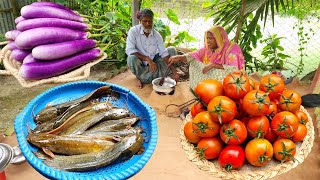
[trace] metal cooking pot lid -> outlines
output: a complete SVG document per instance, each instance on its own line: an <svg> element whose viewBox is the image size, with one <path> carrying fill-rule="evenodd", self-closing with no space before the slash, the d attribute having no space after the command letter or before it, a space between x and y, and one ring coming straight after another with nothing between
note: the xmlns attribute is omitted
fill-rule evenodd
<svg viewBox="0 0 320 180"><path fill-rule="evenodd" d="M2 172L10 162L13 157L13 152L12 148L8 145L3 143L0 143L0 172Z"/></svg>

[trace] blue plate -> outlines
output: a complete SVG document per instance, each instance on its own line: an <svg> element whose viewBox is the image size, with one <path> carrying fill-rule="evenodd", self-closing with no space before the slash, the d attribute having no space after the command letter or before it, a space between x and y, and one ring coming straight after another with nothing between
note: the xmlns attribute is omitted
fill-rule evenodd
<svg viewBox="0 0 320 180"><path fill-rule="evenodd" d="M153 154L158 138L158 133L156 121L156 115L153 109L148 105L142 101L139 97L129 90L118 85L96 81L79 81L58 86L50 89L42 93L33 99L16 118L15 121L14 126L17 137L18 143L24 156L31 166L32 166L40 173L44 176L50 179L86 179L90 180L105 179L126 179L132 176L141 170ZM112 101L115 106L128 107L131 112L132 112L143 119L138 122L138 126L142 126L146 132L147 139L144 143L145 151L139 155L135 155L130 159L126 161L112 164L92 171L80 172L71 172L58 170L44 164L42 160L39 159L32 153L39 150L37 148L27 142L26 137L28 133L28 128L34 129L36 125L32 117L32 112L33 110L35 115L49 103L56 104L60 103L83 96L102 86L107 86L112 86L112 89L120 93L120 99Z"/></svg>

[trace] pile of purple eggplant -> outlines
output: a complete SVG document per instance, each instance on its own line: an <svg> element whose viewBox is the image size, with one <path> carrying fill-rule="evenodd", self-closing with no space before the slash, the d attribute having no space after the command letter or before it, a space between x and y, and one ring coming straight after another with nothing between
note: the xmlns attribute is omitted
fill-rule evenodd
<svg viewBox="0 0 320 180"><path fill-rule="evenodd" d="M5 36L9 42L8 47L12 52L11 57L16 60L22 63L21 67L19 70L19 75L26 80L36 80L49 78L63 74L90 62L102 56L102 51L98 48L97 42L91 38L98 35L90 34L89 31L92 27L87 22L85 18L74 11L62 5L51 2L35 2L21 8L21 16L15 19L16 29L7 32Z"/></svg>

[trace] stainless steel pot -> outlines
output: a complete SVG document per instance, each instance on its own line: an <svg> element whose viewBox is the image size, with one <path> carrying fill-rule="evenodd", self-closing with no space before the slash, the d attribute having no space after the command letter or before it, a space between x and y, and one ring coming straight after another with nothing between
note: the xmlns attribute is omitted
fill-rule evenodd
<svg viewBox="0 0 320 180"><path fill-rule="evenodd" d="M159 78L157 78L152 81L153 89L156 93L163 95L170 94L168 95L173 95L175 90L176 82L175 80L170 78L171 77L166 77L164 82L162 86L159 85L159 84L161 77Z"/></svg>

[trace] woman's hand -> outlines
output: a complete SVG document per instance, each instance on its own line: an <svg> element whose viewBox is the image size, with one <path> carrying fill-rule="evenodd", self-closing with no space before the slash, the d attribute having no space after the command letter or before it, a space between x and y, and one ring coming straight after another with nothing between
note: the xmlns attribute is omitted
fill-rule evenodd
<svg viewBox="0 0 320 180"><path fill-rule="evenodd" d="M214 64L210 64L206 66L202 69L202 73L205 74L209 71L214 68Z"/></svg>
<svg viewBox="0 0 320 180"><path fill-rule="evenodd" d="M224 69L223 66L224 65L213 63L210 64L206 66L202 69L202 73L205 74L209 71L214 68L219 69Z"/></svg>
<svg viewBox="0 0 320 180"><path fill-rule="evenodd" d="M186 57L183 55L178 55L174 56L171 56L168 61L168 66L169 66L180 61L182 61L186 60Z"/></svg>

